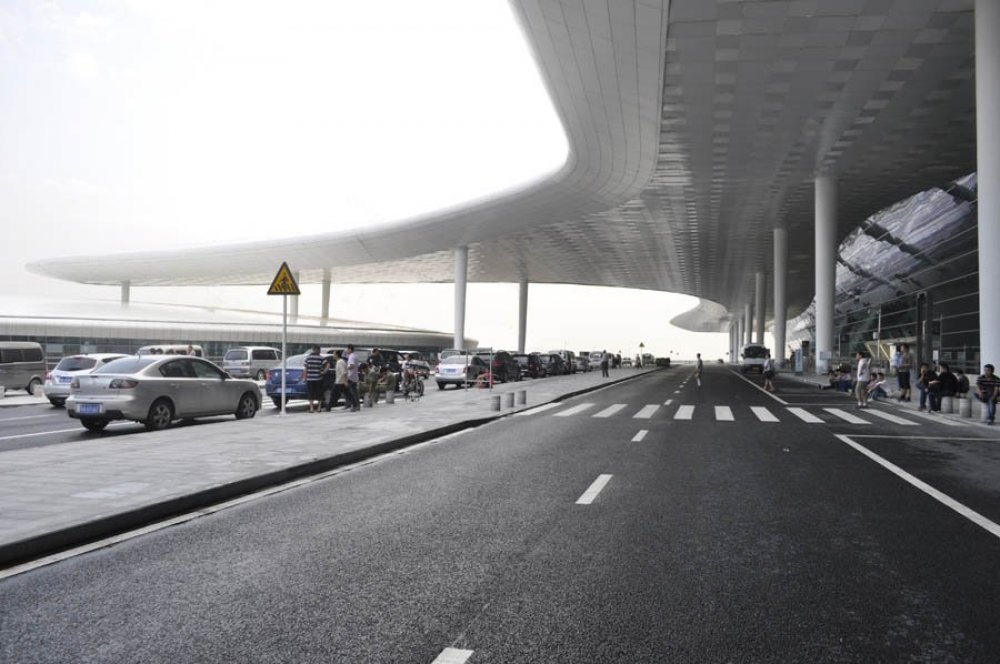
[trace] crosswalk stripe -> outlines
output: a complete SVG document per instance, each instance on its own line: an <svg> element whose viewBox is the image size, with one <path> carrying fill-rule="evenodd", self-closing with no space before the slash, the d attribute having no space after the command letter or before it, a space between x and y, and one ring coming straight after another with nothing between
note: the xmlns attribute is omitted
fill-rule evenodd
<svg viewBox="0 0 1000 664"><path fill-rule="evenodd" d="M807 423L821 423L824 421L801 408L793 407L788 407L787 411L798 417L803 421Z"/></svg>
<svg viewBox="0 0 1000 664"><path fill-rule="evenodd" d="M555 414L554 416L559 417L565 417L575 415L580 413L596 405L592 403L583 403L560 412Z"/></svg>
<svg viewBox="0 0 1000 664"><path fill-rule="evenodd" d="M693 416L694 408L696 408L692 405L681 405L678 409L674 416L674 420L691 420Z"/></svg>
<svg viewBox="0 0 1000 664"><path fill-rule="evenodd" d="M731 408L728 406L715 406L715 417L717 421L734 421L734 417Z"/></svg>
<svg viewBox="0 0 1000 664"><path fill-rule="evenodd" d="M856 424L872 424L870 422L838 408L824 408L825 411L838 417L849 423Z"/></svg>
<svg viewBox="0 0 1000 664"><path fill-rule="evenodd" d="M648 433L648 430L640 430L633 438L631 442L639 442L643 440Z"/></svg>
<svg viewBox="0 0 1000 664"><path fill-rule="evenodd" d="M647 405L635 414L633 416L634 419L649 419L659 410L661 406L657 404L650 404L652 405Z"/></svg>
<svg viewBox="0 0 1000 664"><path fill-rule="evenodd" d="M621 410L627 407L627 404L615 404L599 412L594 414L593 417L598 418L607 418L612 416Z"/></svg>
<svg viewBox="0 0 1000 664"><path fill-rule="evenodd" d="M919 423L896 416L891 414L876 410L870 410L867 414L873 415L894 423L905 426L919 426Z"/></svg>
<svg viewBox="0 0 1000 664"><path fill-rule="evenodd" d="M948 426L963 426L963 422L956 421L928 413L918 412L911 413L917 417Z"/></svg>
<svg viewBox="0 0 1000 664"><path fill-rule="evenodd" d="M755 414L759 421L764 422L777 422L781 421L765 407L753 406L755 407L751 407L752 412Z"/></svg>
<svg viewBox="0 0 1000 664"><path fill-rule="evenodd" d="M674 399L668 399L664 402L664 406L669 406L672 404L673 400Z"/></svg>

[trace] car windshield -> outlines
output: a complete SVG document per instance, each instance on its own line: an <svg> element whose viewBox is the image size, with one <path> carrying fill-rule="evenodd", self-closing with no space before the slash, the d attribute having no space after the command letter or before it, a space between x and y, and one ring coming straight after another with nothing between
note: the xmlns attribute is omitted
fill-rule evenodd
<svg viewBox="0 0 1000 664"><path fill-rule="evenodd" d="M463 355L454 355L445 358L441 360L441 364L453 364L462 365L466 364L469 360L471 356Z"/></svg>
<svg viewBox="0 0 1000 664"><path fill-rule="evenodd" d="M56 370L63 371L79 371L92 369L97 363L97 359L82 356L64 357L56 366Z"/></svg>
<svg viewBox="0 0 1000 664"><path fill-rule="evenodd" d="M766 358L767 353L767 349L760 346L749 346L745 348L743 353L745 358L758 359Z"/></svg>
<svg viewBox="0 0 1000 664"><path fill-rule="evenodd" d="M132 356L120 358L108 363L97 369L94 373L101 374L132 374L138 372L161 359L160 356L148 355L142 356Z"/></svg>
<svg viewBox="0 0 1000 664"><path fill-rule="evenodd" d="M228 350L224 357L224 360L229 361L239 361L246 360L248 356L246 350Z"/></svg>

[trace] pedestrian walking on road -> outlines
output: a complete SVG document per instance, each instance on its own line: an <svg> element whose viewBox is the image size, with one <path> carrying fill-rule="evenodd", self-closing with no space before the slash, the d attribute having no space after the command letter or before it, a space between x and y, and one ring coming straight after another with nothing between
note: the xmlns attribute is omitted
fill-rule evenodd
<svg viewBox="0 0 1000 664"><path fill-rule="evenodd" d="M609 365L610 359L608 354L606 350L603 351L601 356L600 365L602 373L602 377L609 377Z"/></svg>
<svg viewBox="0 0 1000 664"><path fill-rule="evenodd" d="M994 373L995 370L993 364L985 364L983 374L977 378L976 387L977 391L976 396L984 405L986 412L986 422L991 425L994 423L996 412L997 399L1000 394L1000 379Z"/></svg>
<svg viewBox="0 0 1000 664"><path fill-rule="evenodd" d="M304 361L304 365L306 377L310 413L319 412L324 398L324 392L323 369L325 360L320 353L320 346L314 345L310 353L306 357Z"/></svg>
<svg viewBox="0 0 1000 664"><path fill-rule="evenodd" d="M353 345L349 344L347 348L348 355L347 360L347 370L348 388L345 409L355 412L360 410L359 394L358 390L359 376L359 365L355 350Z"/></svg>
<svg viewBox="0 0 1000 664"><path fill-rule="evenodd" d="M698 388L701 386L701 377L703 369L703 361L699 352L696 355L696 364L695 377Z"/></svg>
<svg viewBox="0 0 1000 664"><path fill-rule="evenodd" d="M775 374L775 363L768 350L766 355L762 369L762 371L764 378L764 389L773 392L775 391L772 380Z"/></svg>
<svg viewBox="0 0 1000 664"><path fill-rule="evenodd" d="M858 351L856 355L857 366L856 370L855 393L859 408L867 408L869 396L867 386L870 379L870 359L864 351Z"/></svg>

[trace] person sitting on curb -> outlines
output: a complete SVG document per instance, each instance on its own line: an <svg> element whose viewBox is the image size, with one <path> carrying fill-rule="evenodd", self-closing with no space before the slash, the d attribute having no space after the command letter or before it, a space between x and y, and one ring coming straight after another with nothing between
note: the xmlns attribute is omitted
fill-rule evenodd
<svg viewBox="0 0 1000 664"><path fill-rule="evenodd" d="M958 368L955 372L957 382L956 397L962 399L968 398L968 393L970 389L970 383L968 378L962 369Z"/></svg>
<svg viewBox="0 0 1000 664"><path fill-rule="evenodd" d="M940 362L937 377L929 382L930 411L935 412L941 412L941 401L942 397L953 397L956 393L958 383L955 375L951 373L947 363Z"/></svg>
<svg viewBox="0 0 1000 664"><path fill-rule="evenodd" d="M389 392L395 392L398 382L396 374L390 371L388 366L382 366L379 370L378 377L372 397L373 404L377 402L380 395L384 395Z"/></svg>
<svg viewBox="0 0 1000 664"><path fill-rule="evenodd" d="M869 397L874 400L888 398L888 394L885 388L886 384L886 379L883 372L877 372L873 374L868 386Z"/></svg>
<svg viewBox="0 0 1000 664"><path fill-rule="evenodd" d="M995 419L997 399L1000 392L1000 379L994 373L994 367L991 363L984 366L983 374L977 378L976 387L976 396L984 405L986 413L986 423L992 425Z"/></svg>

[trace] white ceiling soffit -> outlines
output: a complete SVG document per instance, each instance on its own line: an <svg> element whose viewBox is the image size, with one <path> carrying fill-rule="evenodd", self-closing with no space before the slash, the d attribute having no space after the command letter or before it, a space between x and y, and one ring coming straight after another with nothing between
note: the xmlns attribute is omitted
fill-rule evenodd
<svg viewBox="0 0 1000 664"><path fill-rule="evenodd" d="M691 294L740 313L752 294L754 272L771 268L773 226L789 228L789 315L802 311L813 297L813 177L827 173L839 178L840 239L878 210L928 187L942 185L975 169L972 0L813 0L719 1L517 0L513 2L572 146L568 164L551 178L490 200L368 231L181 251L132 253L95 262L92 257L53 259L28 266L38 273L86 283L153 285L266 284L284 259L307 281L364 282L446 282L453 279L453 246L469 245L469 279L476 281L529 281L631 287ZM701 306L678 320L688 329L717 332L726 324L716 308Z"/></svg>

